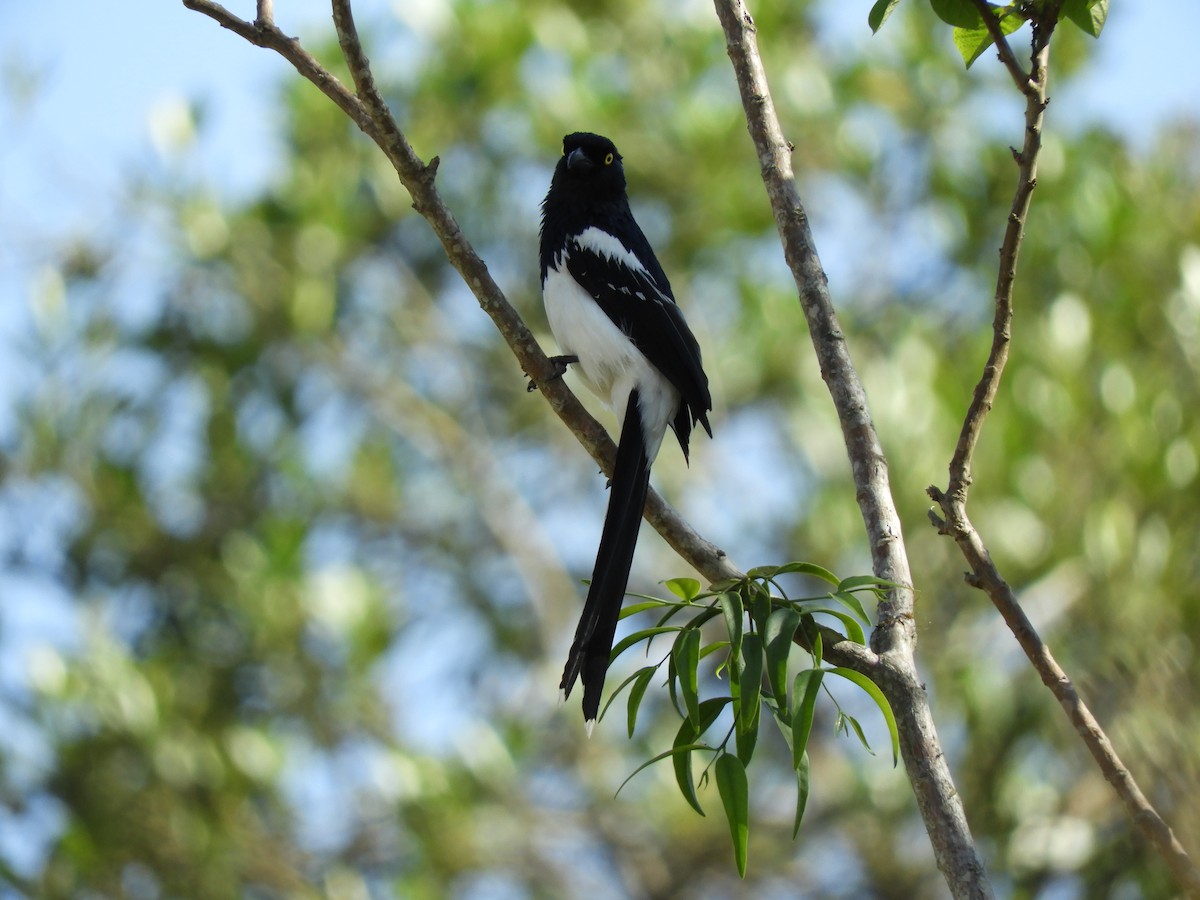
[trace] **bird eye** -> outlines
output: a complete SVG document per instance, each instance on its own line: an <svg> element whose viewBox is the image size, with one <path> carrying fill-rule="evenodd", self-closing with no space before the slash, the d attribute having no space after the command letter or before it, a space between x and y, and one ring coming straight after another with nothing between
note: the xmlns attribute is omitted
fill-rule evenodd
<svg viewBox="0 0 1200 900"><path fill-rule="evenodd" d="M605 165L611 165L614 160L614 156L611 152L606 154L604 161Z"/></svg>

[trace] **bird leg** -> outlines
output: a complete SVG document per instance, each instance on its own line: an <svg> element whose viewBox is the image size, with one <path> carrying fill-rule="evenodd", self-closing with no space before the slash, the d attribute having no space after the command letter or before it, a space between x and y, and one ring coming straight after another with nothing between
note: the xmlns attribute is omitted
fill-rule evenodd
<svg viewBox="0 0 1200 900"><path fill-rule="evenodd" d="M545 384L560 379L566 372L569 365L580 362L578 356L574 355L559 355L550 357L549 360L553 369L553 374L542 383ZM537 390L538 385L534 378L530 378L526 388L529 393Z"/></svg>

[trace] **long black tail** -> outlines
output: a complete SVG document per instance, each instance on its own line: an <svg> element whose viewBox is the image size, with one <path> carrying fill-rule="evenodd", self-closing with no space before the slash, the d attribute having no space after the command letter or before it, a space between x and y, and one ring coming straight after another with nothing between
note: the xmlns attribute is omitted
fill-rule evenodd
<svg viewBox="0 0 1200 900"><path fill-rule="evenodd" d="M630 395L620 436L607 511L596 561L589 590L560 686L565 697L569 695L578 677L582 677L584 687L583 706L585 721L590 725L596 720L618 619L628 580L649 485L649 463L639 407L639 394L635 389Z"/></svg>

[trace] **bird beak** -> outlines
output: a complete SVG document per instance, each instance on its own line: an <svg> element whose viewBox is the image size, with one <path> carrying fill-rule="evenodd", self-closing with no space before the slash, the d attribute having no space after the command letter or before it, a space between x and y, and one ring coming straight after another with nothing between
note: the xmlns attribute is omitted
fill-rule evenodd
<svg viewBox="0 0 1200 900"><path fill-rule="evenodd" d="M568 170L582 174L589 172L595 167L594 163L585 155L582 149L576 148L567 156L567 166Z"/></svg>

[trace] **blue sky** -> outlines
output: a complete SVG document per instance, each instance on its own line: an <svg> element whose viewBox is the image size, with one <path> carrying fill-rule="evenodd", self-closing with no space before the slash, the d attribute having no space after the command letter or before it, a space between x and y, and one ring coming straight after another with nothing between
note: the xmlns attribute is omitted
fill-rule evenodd
<svg viewBox="0 0 1200 900"><path fill-rule="evenodd" d="M23 110L15 108L9 89L0 96L0 235L24 234L70 222L84 227L105 208L125 170L154 161L150 124L157 112L160 121L181 98L201 102L209 116L194 176L211 182L226 196L245 195L268 178L275 146L270 87L289 72L285 63L274 54L255 48L174 0L155 0L117 14L109 3L0 3L0 71L32 70L41 82L33 103ZM1194 28L1181 25L1194 15L1194 0L1160 0L1154 3L1114 1L1110 20L1086 77L1059 97L1054 112L1072 121L1102 119L1126 129L1141 142L1164 122L1185 113L1200 118L1200 58L1193 51ZM870 2L832 1L825 19L838 41L888 41L888 28L872 38L864 22ZM328 4L320 0L298 0L276 4L281 27L302 37L329 28ZM360 0L356 5L361 20L390 13L387 0ZM228 0L229 7L249 19L254 13L252 0ZM12 261L0 254L0 278ZM405 0L405 7L440 2ZM976 66L995 64L986 56Z"/></svg>

